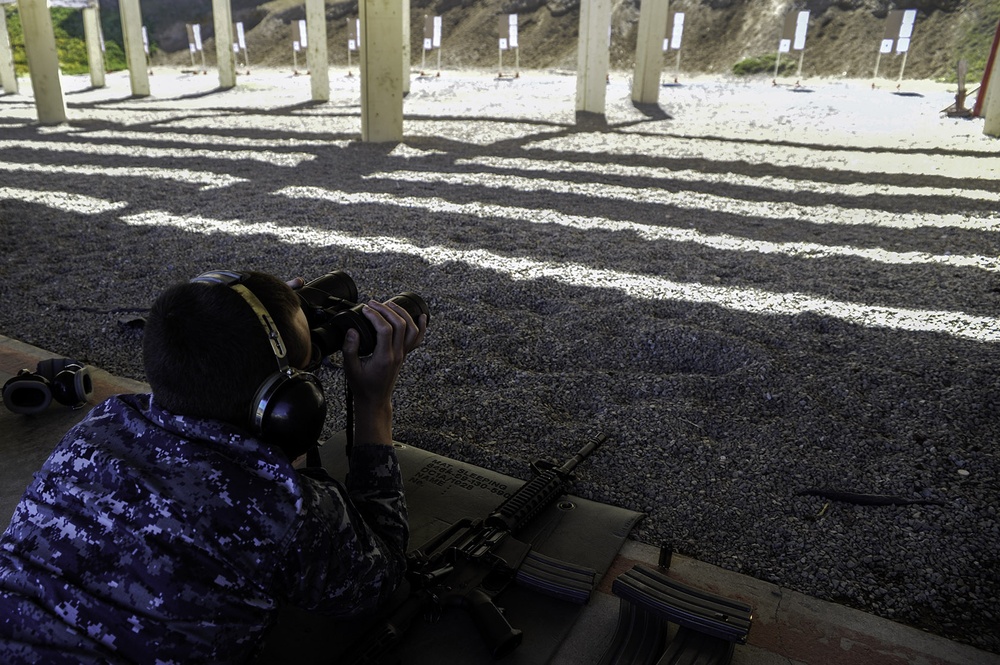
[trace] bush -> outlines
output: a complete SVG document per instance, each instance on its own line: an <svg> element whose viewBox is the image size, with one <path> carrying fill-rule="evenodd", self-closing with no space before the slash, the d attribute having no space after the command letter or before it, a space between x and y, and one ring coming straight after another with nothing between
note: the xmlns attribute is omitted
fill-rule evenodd
<svg viewBox="0 0 1000 665"><path fill-rule="evenodd" d="M111 41L105 41L105 61L106 71L111 72L124 70L128 69L127 62L123 47L119 43Z"/></svg>
<svg viewBox="0 0 1000 665"><path fill-rule="evenodd" d="M777 59L777 52L765 55L745 58L737 63L733 66L733 74L741 76L750 75L762 73L773 74L775 70L775 66ZM793 58L790 54L782 59L778 67L778 75L793 75L797 70L797 65Z"/></svg>
<svg viewBox="0 0 1000 665"><path fill-rule="evenodd" d="M51 14L61 72L68 75L89 73L89 64L83 30L82 15L80 11L68 8L51 8ZM17 75L26 75L28 70L22 26L17 8L6 8L7 27L11 43ZM127 68L123 48L119 43L105 39L105 65L108 72Z"/></svg>
<svg viewBox="0 0 1000 665"><path fill-rule="evenodd" d="M983 77L997 25L1000 21L1000 3L993 0L970 0L966 9L962 9L970 19L965 24L964 33L959 41L955 61L966 60L968 67L967 83L974 87ZM951 83L957 82L956 67L952 66L944 79Z"/></svg>

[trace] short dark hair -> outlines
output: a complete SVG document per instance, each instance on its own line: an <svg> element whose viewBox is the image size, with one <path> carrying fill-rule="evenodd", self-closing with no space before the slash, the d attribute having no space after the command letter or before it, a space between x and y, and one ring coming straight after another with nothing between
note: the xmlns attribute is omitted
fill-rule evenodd
<svg viewBox="0 0 1000 665"><path fill-rule="evenodd" d="M240 294L228 285L185 282L168 287L155 301L144 328L143 356L147 380L158 403L172 413L225 421L243 427L248 427L254 394L259 386L278 369L278 363L262 325L251 307ZM266 273L248 272L242 282L261 302L274 320L286 345L289 364L308 356L308 351L294 331L293 318L300 306L297 296L286 283Z"/></svg>

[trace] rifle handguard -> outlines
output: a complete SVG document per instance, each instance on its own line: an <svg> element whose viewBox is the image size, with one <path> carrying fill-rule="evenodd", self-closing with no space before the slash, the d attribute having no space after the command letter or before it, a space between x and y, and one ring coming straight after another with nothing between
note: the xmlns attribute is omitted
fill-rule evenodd
<svg viewBox="0 0 1000 665"><path fill-rule="evenodd" d="M537 474L505 501L490 515L483 521L487 527L500 527L515 532L538 514L550 503L561 496L566 490L567 484L572 478L572 473L576 466L603 444L607 437L600 433L595 439L589 442L569 460L557 468L553 463L536 462L532 465Z"/></svg>
<svg viewBox="0 0 1000 665"><path fill-rule="evenodd" d="M504 502L483 521L487 527L498 527L514 533L565 492L566 480L555 471L550 470L535 476Z"/></svg>

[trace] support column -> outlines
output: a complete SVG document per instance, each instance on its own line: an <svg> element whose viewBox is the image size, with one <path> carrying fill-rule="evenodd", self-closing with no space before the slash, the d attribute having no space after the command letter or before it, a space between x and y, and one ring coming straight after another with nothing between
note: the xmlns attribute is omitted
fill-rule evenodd
<svg viewBox="0 0 1000 665"><path fill-rule="evenodd" d="M0 4L0 85L6 94L18 94L18 85L9 35L7 28L5 8Z"/></svg>
<svg viewBox="0 0 1000 665"><path fill-rule="evenodd" d="M992 54L992 64L990 76L986 88L986 98L983 106L984 128L984 134L1000 139L1000 49L995 49ZM1000 27L998 27L998 35L1000 35Z"/></svg>
<svg viewBox="0 0 1000 665"><path fill-rule="evenodd" d="M580 18L577 77L576 111L604 114L609 63L609 32L611 13L611 0L588 0L580 3Z"/></svg>
<svg viewBox="0 0 1000 665"><path fill-rule="evenodd" d="M329 102L330 94L330 87L325 6L325 0L306 0L307 48L307 55L311 81L312 97L313 101Z"/></svg>
<svg viewBox="0 0 1000 665"><path fill-rule="evenodd" d="M235 54L233 48L233 34L231 4L230 0L213 0L213 15L214 37L219 80L219 88L224 89L230 89L236 86L236 77Z"/></svg>
<svg viewBox="0 0 1000 665"><path fill-rule="evenodd" d="M92 88L105 88L105 67L103 53L101 47L99 8L96 4L95 6L82 9L87 54Z"/></svg>
<svg viewBox="0 0 1000 665"><path fill-rule="evenodd" d="M402 52L402 88L404 96L410 92L411 73L411 55L410 12L410 0L402 0L402 23L403 29Z"/></svg>
<svg viewBox="0 0 1000 665"><path fill-rule="evenodd" d="M132 95L136 97L150 96L150 89L149 78L142 32L142 18L139 0L119 0L119 5L125 54L129 69Z"/></svg>
<svg viewBox="0 0 1000 665"><path fill-rule="evenodd" d="M362 140L368 142L397 142L402 140L402 94L403 86L402 57L403 31L402 10L400 0L359 0L359 10L362 32L360 55L361 79L361 108Z"/></svg>
<svg viewBox="0 0 1000 665"><path fill-rule="evenodd" d="M47 0L18 0L18 6L23 32L30 76L39 123L44 124L59 124L67 120L64 98L62 92L58 56L52 22Z"/></svg>
<svg viewBox="0 0 1000 665"><path fill-rule="evenodd" d="M632 90L632 101L639 104L656 104L658 99L663 61L663 52L662 47L669 15L669 0L646 0L641 4L637 35L636 60Z"/></svg>

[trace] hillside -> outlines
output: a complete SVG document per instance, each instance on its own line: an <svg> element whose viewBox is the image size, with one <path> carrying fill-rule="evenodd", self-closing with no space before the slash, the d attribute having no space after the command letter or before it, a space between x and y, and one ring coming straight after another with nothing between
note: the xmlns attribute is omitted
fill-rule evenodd
<svg viewBox="0 0 1000 665"><path fill-rule="evenodd" d="M729 73L738 60L775 53L784 15L791 10L809 10L811 14L802 77L871 77L888 10L916 8L919 13L904 73L907 78L953 79L958 59L968 59L971 79L979 80L1000 14L1000 0L814 0L675 0L670 9L686 14L681 71L695 73ZM520 63L522 68L575 69L580 0L411 0L411 34L413 63L420 66L424 15L442 15L444 30L441 68L495 68L497 64L497 13L519 13ZM305 17L303 0L233 0L234 20L244 22L252 64L278 67L292 65L292 22ZM157 54L154 62L181 65L190 59L184 23L200 23L206 40L206 61L213 62L211 0L145 0L141 7ZM640 0L615 0L612 19L611 62L614 70L632 69ZM329 55L333 66L347 66L347 18L357 16L357 0L327 4ZM879 76L898 77L903 60L898 56L882 57ZM117 0L101 0L102 8L117 13Z"/></svg>

